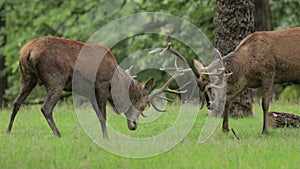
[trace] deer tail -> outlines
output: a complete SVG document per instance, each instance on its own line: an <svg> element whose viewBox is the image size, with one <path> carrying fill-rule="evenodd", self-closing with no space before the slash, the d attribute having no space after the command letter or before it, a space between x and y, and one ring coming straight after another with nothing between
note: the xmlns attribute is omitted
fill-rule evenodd
<svg viewBox="0 0 300 169"><path fill-rule="evenodd" d="M32 58L31 60L32 54L33 49L28 45L25 45L21 50L19 54L19 64L20 70L22 74L26 74L30 73L30 74L34 73L35 67L34 69L34 64L32 62Z"/></svg>

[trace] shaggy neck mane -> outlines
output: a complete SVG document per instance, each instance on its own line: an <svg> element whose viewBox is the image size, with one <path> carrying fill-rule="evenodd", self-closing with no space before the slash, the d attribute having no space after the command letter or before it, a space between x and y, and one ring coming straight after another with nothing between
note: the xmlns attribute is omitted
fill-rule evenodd
<svg viewBox="0 0 300 169"><path fill-rule="evenodd" d="M132 78L129 89L129 96L131 100L135 99L139 99L141 97L141 93L143 89L143 86L136 80Z"/></svg>
<svg viewBox="0 0 300 169"><path fill-rule="evenodd" d="M136 80L128 73L123 70L124 69L118 69L120 70L119 72L123 78L120 82L120 83L124 83L125 80L127 84L130 83L128 89L128 86L126 86L129 93L129 97L131 100L134 99L139 99L142 91L143 89L143 85L141 84Z"/></svg>
<svg viewBox="0 0 300 169"><path fill-rule="evenodd" d="M225 72L226 74L231 73L233 74L229 76L228 81L229 83L233 81L233 82L238 80L239 74L243 73L243 65L239 62L236 61L236 58L234 54L232 53L230 53L224 57L223 60L225 68Z"/></svg>
<svg viewBox="0 0 300 169"><path fill-rule="evenodd" d="M111 95L108 99L109 102L114 109L116 113L125 113L130 109L132 105L135 105L136 100L139 100L142 96L143 85L141 84L130 75L122 69L123 68L118 67L113 77L110 85L111 87Z"/></svg>

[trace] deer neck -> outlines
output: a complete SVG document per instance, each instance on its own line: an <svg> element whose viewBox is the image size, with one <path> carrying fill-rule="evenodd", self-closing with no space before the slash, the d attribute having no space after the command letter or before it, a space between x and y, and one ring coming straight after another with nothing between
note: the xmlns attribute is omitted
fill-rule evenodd
<svg viewBox="0 0 300 169"><path fill-rule="evenodd" d="M131 104L132 106L132 101L140 98L143 89L143 85L141 84L131 76L122 69L118 68L115 73L111 81L111 86L110 97L107 99L114 108L118 107L117 108L119 113L124 112L126 112L130 107Z"/></svg>

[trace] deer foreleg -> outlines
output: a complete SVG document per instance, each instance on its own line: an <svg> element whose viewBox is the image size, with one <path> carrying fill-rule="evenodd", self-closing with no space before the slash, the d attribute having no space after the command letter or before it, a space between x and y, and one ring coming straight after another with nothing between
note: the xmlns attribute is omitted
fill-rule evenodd
<svg viewBox="0 0 300 169"><path fill-rule="evenodd" d="M108 139L108 136L106 126L106 108L105 108L106 106L102 104L102 106L104 106L104 110L103 108L102 109L100 104L98 104L95 98L93 99L91 99L91 103L94 110L95 111L101 126L103 137L103 138Z"/></svg>
<svg viewBox="0 0 300 169"><path fill-rule="evenodd" d="M103 136L104 139L108 139L108 136L106 126L106 102L101 102L97 104L99 105L98 106L100 109L101 114L102 118L100 118L101 128L102 128Z"/></svg>
<svg viewBox="0 0 300 169"><path fill-rule="evenodd" d="M223 121L222 128L223 132L229 132L229 124L228 119L229 113L229 109L231 105L231 99L230 102L227 98L224 111L223 116Z"/></svg>
<svg viewBox="0 0 300 169"><path fill-rule="evenodd" d="M95 111L101 126L103 137L104 139L108 139L108 136L106 126L106 104L108 97L110 91L109 90L110 83L108 80L107 82L103 82L99 85L96 86L96 92L95 94L96 98L91 98L91 102L93 107Z"/></svg>

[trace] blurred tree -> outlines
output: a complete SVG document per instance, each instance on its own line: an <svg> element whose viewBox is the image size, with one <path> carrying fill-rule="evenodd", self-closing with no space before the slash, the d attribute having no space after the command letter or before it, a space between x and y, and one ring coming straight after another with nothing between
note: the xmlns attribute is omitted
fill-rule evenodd
<svg viewBox="0 0 300 169"><path fill-rule="evenodd" d="M274 0L270 0L271 9L272 13L272 23L275 30L278 29L285 29L287 28L300 26L300 9L299 11L300 5L300 1L296 0L284 0L278 1Z"/></svg>
<svg viewBox="0 0 300 169"><path fill-rule="evenodd" d="M254 17L253 13L254 11L254 7L253 0L216 0L217 4L216 5L216 15L214 19L214 24L216 28L215 31L215 48L219 49L223 56L227 55L229 53L234 50L241 40L254 31ZM243 117L252 116L252 92L249 88L238 97L234 100L232 105L230 109L230 115L233 117Z"/></svg>
<svg viewBox="0 0 300 169"><path fill-rule="evenodd" d="M5 107L7 106L5 96L4 98L5 92L6 87L7 89L7 74L6 63L5 65L6 58L4 54L3 49L5 47L6 43L6 33L5 28L6 24L5 9L5 2L2 2L0 5L0 109L1 107Z"/></svg>
<svg viewBox="0 0 300 169"><path fill-rule="evenodd" d="M272 20L271 7L269 1L270 0L254 0L254 8L255 8L254 12L255 30L256 31L268 31L273 29L272 24Z"/></svg>

